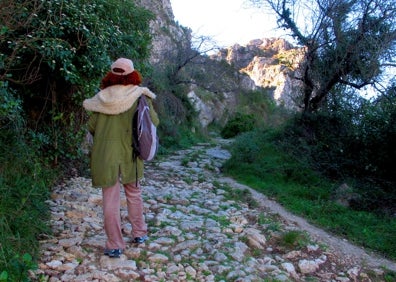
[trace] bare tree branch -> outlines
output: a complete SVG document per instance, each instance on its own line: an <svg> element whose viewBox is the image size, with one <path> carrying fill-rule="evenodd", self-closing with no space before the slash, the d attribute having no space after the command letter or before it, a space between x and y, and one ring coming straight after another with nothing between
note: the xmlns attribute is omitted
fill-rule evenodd
<svg viewBox="0 0 396 282"><path fill-rule="evenodd" d="M392 0L382 1L376 0L262 0L249 0L253 5L264 7L268 7L274 11L278 18L279 27L289 30L294 38L306 49L305 57L295 78L303 82L302 92L304 105L304 111L311 112L320 108L321 103L331 91L335 87L340 84L359 90L365 86L378 84L382 74L386 68L395 66L392 60L396 47L396 3ZM299 10L304 10L304 19L299 18ZM312 20L307 29L307 20L311 18ZM307 13L312 16L307 18Z"/></svg>

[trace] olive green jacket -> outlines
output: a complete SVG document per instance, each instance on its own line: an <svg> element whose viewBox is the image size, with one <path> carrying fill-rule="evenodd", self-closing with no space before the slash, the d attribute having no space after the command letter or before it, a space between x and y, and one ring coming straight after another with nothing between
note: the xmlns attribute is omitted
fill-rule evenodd
<svg viewBox="0 0 396 282"><path fill-rule="evenodd" d="M91 154L91 167L92 183L94 187L109 187L114 185L119 176L121 183L128 183L135 182L143 177L144 166L142 160L138 158L134 159L132 153L132 120L137 104L136 99L130 108L124 112L116 114L107 114L100 112L94 112L91 116L88 122L88 130L93 136L93 144ZM153 122L156 126L160 123L158 117L153 107L152 100L150 97L148 101L150 109L150 114ZM89 108L84 104L85 109Z"/></svg>

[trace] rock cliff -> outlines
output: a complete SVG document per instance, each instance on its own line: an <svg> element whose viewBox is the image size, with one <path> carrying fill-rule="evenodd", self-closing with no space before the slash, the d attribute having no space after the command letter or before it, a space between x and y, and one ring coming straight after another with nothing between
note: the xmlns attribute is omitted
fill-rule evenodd
<svg viewBox="0 0 396 282"><path fill-rule="evenodd" d="M177 44L181 44L186 48L190 47L191 30L188 28L180 26L175 20L170 0L136 0L137 4L145 8L154 14L155 18L150 24L152 35L152 47L150 61L153 65L160 64L164 57L169 56L169 53L174 53L178 48Z"/></svg>
<svg viewBox="0 0 396 282"><path fill-rule="evenodd" d="M190 90L185 94L198 113L201 126L205 128L212 122L225 122L230 115L234 112L237 105L237 95L242 91L254 90L258 88L265 88L269 90L277 103L291 109L296 109L295 97L298 92L298 81L293 78L295 71L302 56L302 50L294 47L284 39L272 38L251 40L245 47L238 44L222 49L216 54L210 56L200 55L201 63L196 65L201 73L212 73L213 78L222 80L228 87L222 87L213 89L213 85L218 82L207 82L207 85L200 85L195 78L191 78ZM138 0L137 3L149 10L155 15L155 19L150 23L153 37L152 49L150 61L154 66L159 67L164 63L169 64L169 58L180 58L183 49L190 51L192 34L191 28L180 26L175 20L170 0ZM227 78L224 74L220 79L218 74L227 72L212 68L216 63L219 67L224 60L233 70L233 74L228 71ZM200 94L204 91L205 97Z"/></svg>
<svg viewBox="0 0 396 282"><path fill-rule="evenodd" d="M296 94L299 90L299 83L294 77L298 66L303 56L303 49L295 47L286 40L277 38L252 39L245 47L238 44L232 46L221 50L213 58L220 60L224 60L233 65L242 72L246 73L254 82L256 86L273 89L273 97L278 103L283 105L287 108L296 108L295 98Z"/></svg>

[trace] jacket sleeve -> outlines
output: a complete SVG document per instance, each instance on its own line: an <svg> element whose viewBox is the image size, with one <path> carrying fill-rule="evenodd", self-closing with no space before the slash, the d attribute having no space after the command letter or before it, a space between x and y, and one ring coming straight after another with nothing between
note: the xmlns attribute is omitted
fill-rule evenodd
<svg viewBox="0 0 396 282"><path fill-rule="evenodd" d="M98 115L97 113L93 113L90 117L87 124L88 128L88 130L93 136L95 133L96 123Z"/></svg>

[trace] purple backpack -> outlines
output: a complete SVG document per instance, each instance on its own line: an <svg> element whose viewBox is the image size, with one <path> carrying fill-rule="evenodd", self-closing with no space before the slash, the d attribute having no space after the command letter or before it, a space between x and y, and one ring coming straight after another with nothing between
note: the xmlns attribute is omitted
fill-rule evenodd
<svg viewBox="0 0 396 282"><path fill-rule="evenodd" d="M135 113L133 117L132 125L133 143L132 145L134 158L138 157L143 160L149 161L153 159L158 149L159 143L159 139L157 135L157 131L156 127L153 123L150 116L150 109L146 99L145 95L141 95L138 100L138 104Z"/></svg>

